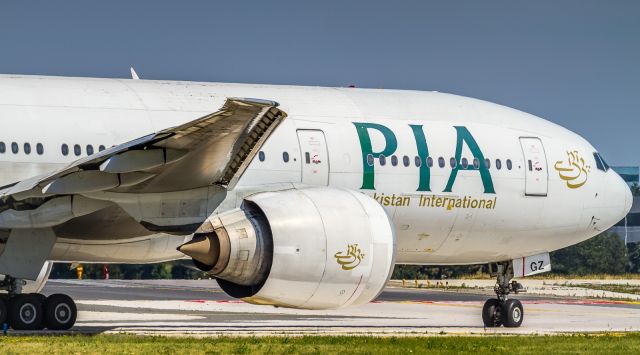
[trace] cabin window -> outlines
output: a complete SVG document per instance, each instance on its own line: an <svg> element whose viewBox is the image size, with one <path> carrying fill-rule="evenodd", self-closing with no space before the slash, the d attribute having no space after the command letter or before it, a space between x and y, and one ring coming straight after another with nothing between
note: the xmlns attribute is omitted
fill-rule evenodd
<svg viewBox="0 0 640 355"><path fill-rule="evenodd" d="M283 159L283 160L285 163L289 162L289 153L285 151L282 155Z"/></svg>
<svg viewBox="0 0 640 355"><path fill-rule="evenodd" d="M403 156L403 164L406 168L407 167L410 165L410 159L407 155Z"/></svg>
<svg viewBox="0 0 640 355"><path fill-rule="evenodd" d="M415 156L414 161L416 167L420 167L422 163L422 161L420 157L419 156Z"/></svg>
<svg viewBox="0 0 640 355"><path fill-rule="evenodd" d="M87 155L93 155L94 153L94 149L92 145L87 145L86 148Z"/></svg>
<svg viewBox="0 0 640 355"><path fill-rule="evenodd" d="M461 162L461 166L463 169L467 169L468 165L468 161L467 158L462 158Z"/></svg>
<svg viewBox="0 0 640 355"><path fill-rule="evenodd" d="M605 171L604 166L598 154L597 153L593 153L596 164L597 169L603 171Z"/></svg>
<svg viewBox="0 0 640 355"><path fill-rule="evenodd" d="M260 162L264 162L266 158L265 153L262 151L261 151L258 153L258 157ZM309 154L307 153L306 153L307 155Z"/></svg>
<svg viewBox="0 0 640 355"><path fill-rule="evenodd" d="M433 158L431 157L427 157L427 163L428 167L433 167Z"/></svg>
<svg viewBox="0 0 640 355"><path fill-rule="evenodd" d="M38 155L42 155L44 153L44 149L42 143L37 143L36 147L36 151Z"/></svg>
<svg viewBox="0 0 640 355"><path fill-rule="evenodd" d="M367 157L367 163L369 166L373 166L374 164L374 158L372 154L368 154ZM308 153L306 153L306 158L308 162Z"/></svg>
<svg viewBox="0 0 640 355"><path fill-rule="evenodd" d="M19 147L17 143L16 142L12 142L11 147L12 152L15 154L17 154L19 151Z"/></svg>
<svg viewBox="0 0 640 355"><path fill-rule="evenodd" d="M67 144L62 144L61 149L62 154L65 156L67 156L69 153L69 148Z"/></svg>
<svg viewBox="0 0 640 355"><path fill-rule="evenodd" d="M457 160L456 159L452 157L451 159L450 157L450 167L452 168L456 168L457 164Z"/></svg>
<svg viewBox="0 0 640 355"><path fill-rule="evenodd" d="M507 169L510 170L512 169L512 163L510 159L507 159L506 162Z"/></svg>
<svg viewBox="0 0 640 355"><path fill-rule="evenodd" d="M440 168L444 168L445 166L445 159L443 157L439 157L438 159L438 163Z"/></svg>
<svg viewBox="0 0 640 355"><path fill-rule="evenodd" d="M496 161L495 165L497 170L500 170L502 166L501 160L500 159L496 159Z"/></svg>
<svg viewBox="0 0 640 355"><path fill-rule="evenodd" d="M478 158L474 158L473 163L473 165L474 169L478 170L480 167L480 162Z"/></svg>
<svg viewBox="0 0 640 355"><path fill-rule="evenodd" d="M392 155L391 158L391 163L393 167L394 165L394 167L398 165L398 158L394 155Z"/></svg>
<svg viewBox="0 0 640 355"><path fill-rule="evenodd" d="M387 165L386 164L386 157L382 154L380 154L379 157L379 162L381 166Z"/></svg>
<svg viewBox="0 0 640 355"><path fill-rule="evenodd" d="M106 149L104 145L100 145L99 147L99 151L104 151Z"/></svg>
<svg viewBox="0 0 640 355"><path fill-rule="evenodd" d="M81 149L80 145L76 144L74 146L74 153L76 156L80 156L82 152L81 153Z"/></svg>
<svg viewBox="0 0 640 355"><path fill-rule="evenodd" d="M490 169L491 165L491 160L489 159L485 159L484 162L486 169Z"/></svg>
<svg viewBox="0 0 640 355"><path fill-rule="evenodd" d="M607 171L611 168L610 167L601 155L598 152L598 156L599 156L601 161L605 168L605 171Z"/></svg>
<svg viewBox="0 0 640 355"><path fill-rule="evenodd" d="M29 143L24 143L23 148L24 151L27 155L31 153L31 147Z"/></svg>
<svg viewBox="0 0 640 355"><path fill-rule="evenodd" d="M596 166L598 170L605 171L605 172L609 170L609 166L608 165L604 160L600 154L596 152L593 153L596 163Z"/></svg>
<svg viewBox="0 0 640 355"><path fill-rule="evenodd" d="M0 153L4 154L6 151L6 146L4 142L0 142Z"/></svg>

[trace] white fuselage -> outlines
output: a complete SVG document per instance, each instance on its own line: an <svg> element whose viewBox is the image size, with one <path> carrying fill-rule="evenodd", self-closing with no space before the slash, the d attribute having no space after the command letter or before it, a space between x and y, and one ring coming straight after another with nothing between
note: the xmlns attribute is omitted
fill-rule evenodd
<svg viewBox="0 0 640 355"><path fill-rule="evenodd" d="M237 207L244 196L259 191L283 189L292 184L325 185L360 191L379 200L396 226L397 246L396 262L422 264L466 264L506 260L554 250L577 243L604 231L623 217L630 203L629 190L618 175L607 169L599 169L594 156L596 149L581 137L555 124L522 112L486 102L442 93L409 91L126 80L34 77L0 75L0 118L3 125L0 138L6 149L0 156L0 186L57 169L87 154L89 144L95 152L102 146L116 145L162 129L183 123L218 110L228 97L251 97L277 101L288 116L267 141L234 190L230 192L218 212ZM140 262L171 258L173 251L158 258L151 253L140 256ZM70 254L54 254L52 258L68 261ZM35 150L38 143L45 149L41 155ZM25 142L30 145L31 153L25 154ZM68 146L68 155L63 155L63 145ZM17 145L17 153L11 152L14 141ZM577 153L577 163L568 156ZM61 237L60 243L73 243Z"/></svg>

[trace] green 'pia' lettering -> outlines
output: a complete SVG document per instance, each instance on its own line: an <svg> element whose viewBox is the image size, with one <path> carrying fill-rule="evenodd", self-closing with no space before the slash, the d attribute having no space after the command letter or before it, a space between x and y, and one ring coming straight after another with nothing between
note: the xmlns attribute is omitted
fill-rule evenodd
<svg viewBox="0 0 640 355"><path fill-rule="evenodd" d="M387 127L379 124L371 123L361 123L353 122L358 134L360 142L362 154L363 172L363 180L361 189L375 189L374 184L375 175L374 172L374 166L369 164L366 157L370 154L375 157L374 158L380 155L390 156L397 150L397 140L395 134ZM383 150L379 152L373 152L371 139L368 129L374 129L380 132L384 136L385 142L385 146Z"/></svg>
<svg viewBox="0 0 640 355"><path fill-rule="evenodd" d="M455 126L457 133L457 138L455 158L457 162L460 162L464 143L466 143L475 158L476 158L480 161L479 170L484 188L484 193L495 193L493 182L489 171L484 163L484 156L477 143L467 128L463 126ZM452 171L445 189L444 192L451 192L459 170L475 170L472 164L465 169L460 164L456 164L456 166Z"/></svg>

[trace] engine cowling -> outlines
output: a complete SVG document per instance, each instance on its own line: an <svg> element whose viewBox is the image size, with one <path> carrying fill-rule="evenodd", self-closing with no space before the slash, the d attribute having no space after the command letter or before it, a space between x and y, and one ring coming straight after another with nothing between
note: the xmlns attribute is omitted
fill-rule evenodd
<svg viewBox="0 0 640 355"><path fill-rule="evenodd" d="M383 208L372 198L354 191L322 187L260 193L246 198L240 208L208 218L210 232L196 234L193 239L178 249L193 258L196 265L214 275L225 292L251 303L310 309L328 309L368 303L380 293L390 276L394 265L395 245L394 228Z"/></svg>

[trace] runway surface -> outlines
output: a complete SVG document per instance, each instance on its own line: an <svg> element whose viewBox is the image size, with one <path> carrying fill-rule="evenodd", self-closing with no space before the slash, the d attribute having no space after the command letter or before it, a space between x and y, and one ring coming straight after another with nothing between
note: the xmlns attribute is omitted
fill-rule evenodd
<svg viewBox="0 0 640 355"><path fill-rule="evenodd" d="M312 334L335 335L341 334L374 335L497 334L551 334L581 332L634 331L640 329L640 304L632 302L558 298L545 296L518 295L525 308L525 318L522 328L483 328L480 311L484 301L492 295L483 291L451 291L427 289L386 288L376 301L359 307L325 311L299 310L251 305L227 296L213 280L138 280L134 281L114 280L50 280L42 293L48 295L54 293L66 293L76 300L79 311L78 321L70 333L128 333L132 334L209 336L214 335L295 335Z"/></svg>

